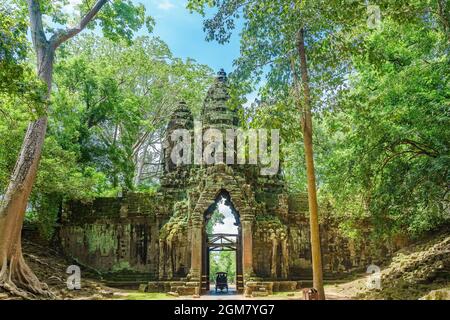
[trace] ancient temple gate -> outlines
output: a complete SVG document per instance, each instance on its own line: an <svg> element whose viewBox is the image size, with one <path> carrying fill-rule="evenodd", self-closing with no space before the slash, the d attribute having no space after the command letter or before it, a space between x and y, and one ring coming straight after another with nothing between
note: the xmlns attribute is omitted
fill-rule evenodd
<svg viewBox="0 0 450 320"><path fill-rule="evenodd" d="M177 195L179 201L186 202L188 206L187 233L190 238L190 268L187 277L190 283L199 283L203 293L209 289L209 254L210 247L205 230L208 215L212 212L218 197L222 195L233 207L233 211L238 222L239 231L234 246L237 257L237 287L239 291L243 291L243 283L256 275L253 268L253 228L256 214L263 216L268 213L267 209L275 210L272 214L280 213L288 210L287 198L283 196L284 186L279 175L271 176L261 176L258 165L246 165L230 164L218 163L207 165L203 163L199 165L183 164L175 165L170 158L174 145L170 138L172 133L178 129L187 129L193 132L193 117L185 104L181 103L174 113L169 125L167 132L166 146L164 151L166 170L162 179L162 188ZM237 110L232 110L227 104L228 96L225 72L220 72L214 85L210 88L202 110L201 121L203 132L211 128L220 130L225 138L227 129L239 129L239 122L237 116ZM286 257L281 262L281 268L286 269L281 273L287 276L287 250L280 253ZM225 150L223 158L230 157L236 157L237 152L236 147L232 150ZM270 209L269 202L263 201L265 196L269 196L271 203L275 199L274 207ZM258 190L261 200L256 202L254 190Z"/></svg>
<svg viewBox="0 0 450 320"><path fill-rule="evenodd" d="M276 290L288 290L297 287L296 279L307 278L311 272L307 207L306 194L288 194L281 174L261 175L260 165L218 163L207 165L203 163L197 164L173 163L170 156L177 143L170 138L176 129L187 129L195 137L194 118L186 103L179 103L169 122L164 150L164 170L159 191L155 195L129 192L118 198L98 198L88 204L70 200L64 206L60 236L66 254L75 258L79 263L96 270L112 284L135 283L145 283L146 291L176 291L181 294L194 294L208 291L209 252L214 246L205 231L207 220L219 197L223 197L232 205L239 231L234 244L227 247L236 250L237 262L238 290L243 291L245 282L246 293L262 291L261 286L267 289L266 293ZM238 113L227 105L228 95L227 79L224 72L220 72L207 94L200 117L203 134L209 127L222 131L239 128ZM353 250L339 239L331 226L321 225L325 272L345 271L364 263ZM236 149L226 151L226 156L236 157Z"/></svg>

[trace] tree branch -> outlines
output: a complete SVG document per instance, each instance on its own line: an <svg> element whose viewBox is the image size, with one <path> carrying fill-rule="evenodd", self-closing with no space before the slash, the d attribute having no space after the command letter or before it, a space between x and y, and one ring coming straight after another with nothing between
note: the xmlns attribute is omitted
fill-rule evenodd
<svg viewBox="0 0 450 320"><path fill-rule="evenodd" d="M425 146L422 144L421 146L419 142L414 141L410 139L404 139L400 141L399 144L404 144L409 145L418 150L423 154L434 158L438 157L439 153L430 147ZM428 151L427 149L428 147Z"/></svg>
<svg viewBox="0 0 450 320"><path fill-rule="evenodd" d="M82 19L76 27L64 30L60 30L55 33L50 40L51 43L55 49L64 42L68 40L73 37L79 33L86 27L89 22L93 20L102 7L109 1L107 0L98 0L96 3Z"/></svg>
<svg viewBox="0 0 450 320"><path fill-rule="evenodd" d="M30 21L31 36L33 44L36 50L45 43L47 43L47 41L43 27L42 18L42 13L40 9L40 5L38 1L34 0L28 0L28 7L29 11Z"/></svg>

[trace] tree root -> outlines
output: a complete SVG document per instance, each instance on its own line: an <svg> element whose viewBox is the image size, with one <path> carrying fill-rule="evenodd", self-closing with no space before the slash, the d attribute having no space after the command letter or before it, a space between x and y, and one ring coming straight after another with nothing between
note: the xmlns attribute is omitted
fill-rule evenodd
<svg viewBox="0 0 450 320"><path fill-rule="evenodd" d="M10 295L19 297L23 299L33 299L38 298L51 299L55 299L55 295L51 292L46 284L40 281L27 265L22 256L18 257L12 258L9 264L9 266L5 258L2 264L2 268L0 270L0 289L10 294Z"/></svg>

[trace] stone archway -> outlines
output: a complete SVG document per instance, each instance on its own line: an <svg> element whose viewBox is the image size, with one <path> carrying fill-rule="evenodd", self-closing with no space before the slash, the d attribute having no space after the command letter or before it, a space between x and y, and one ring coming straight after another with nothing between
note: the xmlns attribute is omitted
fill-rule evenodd
<svg viewBox="0 0 450 320"><path fill-rule="evenodd" d="M206 293L210 291L210 255L212 251L235 251L236 267L236 290L238 293L242 293L244 289L243 276L242 243L242 231L239 212L234 206L229 192L225 189L221 189L217 194L213 202L203 214L204 218L202 242L202 257L201 280L201 293ZM217 233L207 234L207 225L213 213L218 207L221 200L224 200L223 204L229 208L234 218L234 224L237 228L237 232L232 234L230 233L226 233L219 234Z"/></svg>
<svg viewBox="0 0 450 320"><path fill-rule="evenodd" d="M200 293L203 273L204 249L204 235L205 221L204 214L220 194L222 190L225 190L229 196L229 201L232 202L235 209L239 214L241 233L240 240L241 252L238 257L242 262L242 283L244 284L253 274L253 268L252 229L254 218L254 211L250 205L254 200L253 194L248 186L244 184L240 186L233 176L228 172L231 168L224 166L216 165L210 175L206 176L202 184L204 186L197 200L190 218L191 230L191 267L189 275L190 281L198 282L199 291Z"/></svg>

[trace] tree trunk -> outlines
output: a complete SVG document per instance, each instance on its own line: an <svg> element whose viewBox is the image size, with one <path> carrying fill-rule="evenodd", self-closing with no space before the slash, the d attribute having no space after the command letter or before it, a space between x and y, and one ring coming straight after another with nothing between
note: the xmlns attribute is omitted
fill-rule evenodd
<svg viewBox="0 0 450 320"><path fill-rule="evenodd" d="M52 295L45 284L40 282L25 262L22 254L21 239L21 231L28 201L36 176L46 132L48 118L45 114L37 120L29 124L19 155L3 200L0 206L0 288L10 292L15 295L25 298L31 297L28 292L51 297ZM47 83L49 95L51 88L51 84L53 60L53 51L48 48L41 48L38 57L38 73L40 78Z"/></svg>
<svg viewBox="0 0 450 320"><path fill-rule="evenodd" d="M141 148L138 148L143 150L141 155L139 155L139 149L136 153L136 162L135 160L136 166L136 174L134 178L134 185L135 187L139 185L141 183L144 166L145 161L147 156L149 142L145 142Z"/></svg>
<svg viewBox="0 0 450 320"><path fill-rule="evenodd" d="M322 301L325 297L323 282L321 250L318 216L318 208L316 187L314 163L313 152L312 129L311 100L309 82L308 70L305 50L304 35L304 29L299 30L298 39L298 50L300 61L300 65L302 81L303 100L302 124L304 143L307 177L308 198L310 217L311 246L312 256L313 280L313 287L318 290L319 297Z"/></svg>

